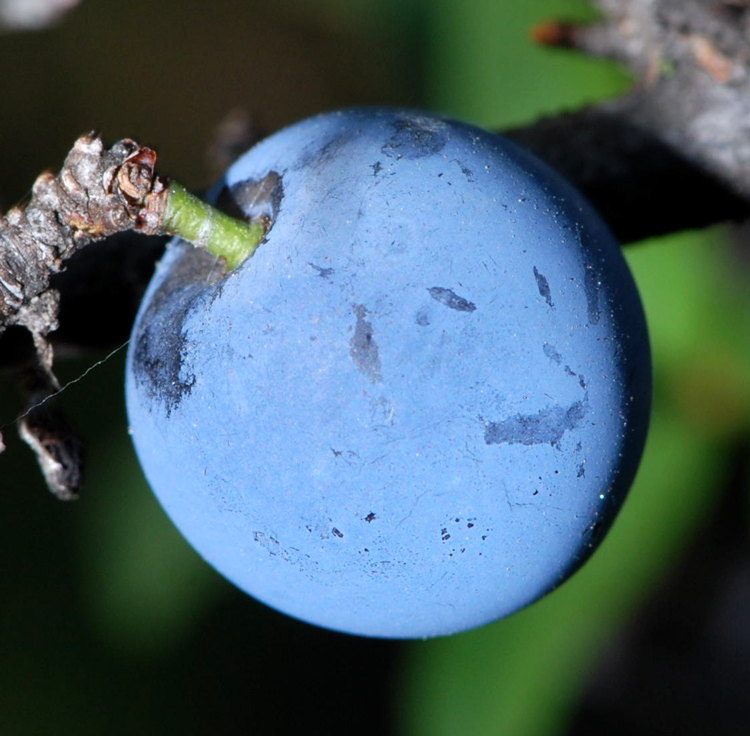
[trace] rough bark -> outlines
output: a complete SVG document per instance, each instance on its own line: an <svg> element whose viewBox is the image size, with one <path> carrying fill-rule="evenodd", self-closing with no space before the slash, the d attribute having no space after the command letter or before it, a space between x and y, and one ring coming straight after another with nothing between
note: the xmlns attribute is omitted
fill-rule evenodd
<svg viewBox="0 0 750 736"><path fill-rule="evenodd" d="M547 120L508 134L537 152L573 180L595 204L623 243L662 234L750 216L750 4L747 0L595 0L603 15L602 21L587 27L552 21L538 25L533 34L538 41L624 62L633 71L636 80L633 91L625 97L593 108Z"/></svg>
<svg viewBox="0 0 750 736"><path fill-rule="evenodd" d="M42 174L34 183L30 202L25 206L12 209L0 221L0 330L28 319L26 313L40 310L38 297L46 292L52 275L62 270L67 260L85 245L123 231L134 230L148 234L159 234L167 191L167 182L155 174L156 153L129 140L123 140L106 150L98 137L91 135L77 139L59 174Z"/></svg>
<svg viewBox="0 0 750 736"><path fill-rule="evenodd" d="M75 497L80 479L80 445L65 422L46 400L60 388L52 371L53 352L47 336L58 327L59 293L49 285L53 276L63 270L68 260L87 244L127 230L153 235L160 233L169 182L155 174L156 153L126 138L107 149L98 137L89 134L76 141L58 175L44 174L35 181L28 205L10 210L0 221L0 336L9 327L18 326L27 329L33 338L34 356L21 370L29 407L20 422L21 435L35 452L50 489L62 498Z"/></svg>

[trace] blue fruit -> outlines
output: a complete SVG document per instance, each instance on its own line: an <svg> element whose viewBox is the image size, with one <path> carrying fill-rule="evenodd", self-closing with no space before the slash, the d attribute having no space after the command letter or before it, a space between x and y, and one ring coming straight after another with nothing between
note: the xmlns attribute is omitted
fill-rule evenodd
<svg viewBox="0 0 750 736"><path fill-rule="evenodd" d="M234 584L273 607L309 622L345 632L380 637L428 637L466 630L508 615L557 587L598 545L626 495L643 449L650 404L650 360L646 326L636 289L616 243L582 198L556 174L511 143L477 128L410 110L356 110L315 117L273 135L238 160L211 196L251 216L268 215L273 225L253 258L225 277L213 257L178 241L171 245L148 289L133 333L127 368L127 399L133 438L146 476L169 516L199 553Z"/></svg>

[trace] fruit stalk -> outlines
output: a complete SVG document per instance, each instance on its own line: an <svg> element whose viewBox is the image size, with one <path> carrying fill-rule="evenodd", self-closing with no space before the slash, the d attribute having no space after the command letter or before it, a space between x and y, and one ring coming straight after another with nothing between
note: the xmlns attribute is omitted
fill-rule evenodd
<svg viewBox="0 0 750 736"><path fill-rule="evenodd" d="M163 219L163 227L166 232L177 235L197 246L205 249L224 260L228 270L232 270L253 254L265 234L266 226L261 220L243 221L227 215L195 196L177 182L171 181L169 187L169 192Z"/></svg>

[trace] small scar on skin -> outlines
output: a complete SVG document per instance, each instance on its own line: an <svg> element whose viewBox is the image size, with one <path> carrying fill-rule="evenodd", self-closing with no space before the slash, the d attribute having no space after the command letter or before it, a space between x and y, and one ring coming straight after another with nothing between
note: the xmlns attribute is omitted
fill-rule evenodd
<svg viewBox="0 0 750 736"><path fill-rule="evenodd" d="M554 308L549 283L545 276L539 272L535 265L533 271L539 293L543 297L550 308Z"/></svg>
<svg viewBox="0 0 750 736"><path fill-rule="evenodd" d="M378 347L374 339L372 323L366 319L368 313L364 305L353 305L353 309L356 319L354 334L350 341L350 355L358 370L368 378L373 384L382 381L381 366Z"/></svg>
<svg viewBox="0 0 750 736"><path fill-rule="evenodd" d="M331 268L324 268L316 265L308 261L308 265L317 271L317 275L323 278L328 278L335 273L335 269Z"/></svg>
<svg viewBox="0 0 750 736"><path fill-rule="evenodd" d="M440 303L456 311L471 312L476 311L476 305L464 298L458 295L452 290L448 288L435 286L427 289L431 297Z"/></svg>

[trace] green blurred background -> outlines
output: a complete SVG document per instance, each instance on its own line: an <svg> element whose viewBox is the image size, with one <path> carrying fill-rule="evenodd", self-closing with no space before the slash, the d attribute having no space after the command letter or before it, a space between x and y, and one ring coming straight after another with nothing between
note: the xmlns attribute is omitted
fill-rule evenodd
<svg viewBox="0 0 750 736"><path fill-rule="evenodd" d="M235 590L194 555L164 516L143 480L129 441L122 393L123 351L67 389L61 400L88 444L88 473L82 501L62 505L46 492L30 454L7 428L8 449L0 461L0 734L295 734L331 732L360 734L544 736L587 733L720 734L750 733L750 566L746 548L750 369L750 303L747 236L740 230L713 229L631 246L626 251L644 300L653 340L656 385L652 427L642 467L625 509L599 552L571 581L539 603L508 619L474 632L434 641L405 643L373 641L322 631L279 615ZM86 1L58 27L39 34L0 35L0 205L4 209L25 197L37 172L58 167L76 135L96 127L109 139L128 135L159 150L162 168L196 189L210 183L205 152L217 126L233 108L248 110L267 131L324 109L359 104L403 104L430 108L498 129L623 93L632 82L615 64L533 46L527 34L532 24L551 17L591 19L594 13L577 0L215 0L211 3L168 0ZM11 422L21 409L8 376L0 376L0 424ZM74 380L105 354L80 355L58 365L62 381Z"/></svg>

